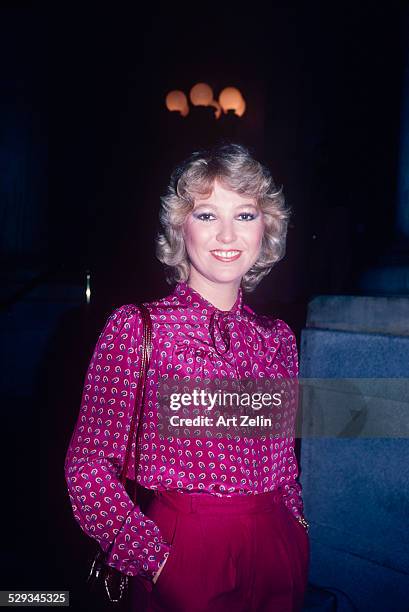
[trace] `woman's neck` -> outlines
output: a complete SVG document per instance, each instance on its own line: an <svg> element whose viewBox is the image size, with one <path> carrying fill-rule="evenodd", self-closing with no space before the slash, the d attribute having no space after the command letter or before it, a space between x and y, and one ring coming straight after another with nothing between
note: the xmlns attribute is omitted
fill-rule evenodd
<svg viewBox="0 0 409 612"><path fill-rule="evenodd" d="M187 285L196 291L209 302L221 311L229 311L234 305L237 299L238 293L240 286L240 281L229 283L214 283L205 278L197 277L195 275L191 275L187 281Z"/></svg>

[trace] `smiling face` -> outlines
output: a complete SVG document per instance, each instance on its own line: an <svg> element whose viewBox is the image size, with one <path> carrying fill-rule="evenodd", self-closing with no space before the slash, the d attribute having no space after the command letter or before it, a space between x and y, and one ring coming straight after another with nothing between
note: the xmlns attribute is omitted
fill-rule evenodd
<svg viewBox="0 0 409 612"><path fill-rule="evenodd" d="M205 199L196 199L194 207L186 219L183 228L183 235L190 263L190 278L212 283L219 283L228 284L237 288L243 276L257 260L259 255L264 231L264 224L262 212L257 206L255 199L243 196L222 186L219 182L215 181L211 196Z"/></svg>

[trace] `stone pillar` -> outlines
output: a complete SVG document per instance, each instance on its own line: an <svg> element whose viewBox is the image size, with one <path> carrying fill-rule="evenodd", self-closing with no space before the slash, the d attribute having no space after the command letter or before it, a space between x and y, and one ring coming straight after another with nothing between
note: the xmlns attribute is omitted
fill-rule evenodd
<svg viewBox="0 0 409 612"><path fill-rule="evenodd" d="M381 612L406 609L409 601L409 532L407 528L407 510L409 503L409 490L405 468L409 463L409 321L409 296L316 296L309 304L306 327L301 332L300 371L302 383L302 406L301 478L306 518L310 524L311 560L309 582L322 588L337 589L339 612L352 610L351 600L359 611Z"/></svg>

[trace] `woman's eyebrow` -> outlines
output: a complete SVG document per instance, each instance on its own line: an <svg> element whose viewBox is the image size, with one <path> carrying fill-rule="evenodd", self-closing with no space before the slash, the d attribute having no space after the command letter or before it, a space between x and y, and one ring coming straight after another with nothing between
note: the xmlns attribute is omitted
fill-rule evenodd
<svg viewBox="0 0 409 612"><path fill-rule="evenodd" d="M223 208L223 205L217 205L210 202L204 201L203 201L196 204L195 203L194 209L204 207L216 209L219 208ZM257 209L256 203L255 205L254 202L249 202L247 203L241 203L236 205L235 208L239 208L243 207L245 208L252 207L256 209Z"/></svg>

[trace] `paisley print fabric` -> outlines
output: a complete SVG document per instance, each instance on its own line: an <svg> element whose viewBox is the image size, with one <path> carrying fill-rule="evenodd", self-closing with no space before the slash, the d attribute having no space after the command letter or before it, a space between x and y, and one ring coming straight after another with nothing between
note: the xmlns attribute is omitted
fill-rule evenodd
<svg viewBox="0 0 409 612"><path fill-rule="evenodd" d="M302 489L298 481L298 468L294 452L294 438L276 439L265 436L207 440L166 437L157 432L158 385L161 380L189 377L198 381L208 378L242 379L247 378L298 378L298 356L294 333L283 320L258 315L244 303L241 289L231 311L220 311L186 283L180 282L169 296L146 304L150 311L153 325L153 346L151 362L147 377L138 482L147 489L204 492L217 496L253 495L275 490L281 493L285 504L295 517L303 515ZM66 454L65 473L69 495L75 519L86 534L95 539L108 554L108 563L123 573L150 581L169 552L171 545L163 538L158 526L134 505L118 478L123 465L134 402L139 367L142 321L136 305L128 304L115 309L108 319L99 337L86 374L79 416ZM127 477L134 480L135 442Z"/></svg>

